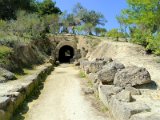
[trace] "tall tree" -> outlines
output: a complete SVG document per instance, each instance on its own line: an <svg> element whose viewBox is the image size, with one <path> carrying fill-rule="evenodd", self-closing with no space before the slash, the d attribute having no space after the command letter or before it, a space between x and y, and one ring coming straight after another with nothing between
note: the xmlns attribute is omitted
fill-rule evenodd
<svg viewBox="0 0 160 120"><path fill-rule="evenodd" d="M129 26L135 26L139 28L140 29L146 30L149 29L153 32L157 31L160 27L160 20L159 22L160 16L160 1L158 0L127 0L128 6L128 8L123 10L122 9L122 13L120 17L121 17L121 22L122 22Z"/></svg>
<svg viewBox="0 0 160 120"><path fill-rule="evenodd" d="M102 16L104 15L100 13L93 10L88 10L85 8L79 3L77 3L74 8L73 11L73 13L78 22L79 23L81 23L78 25L82 25L87 26L83 28L89 28L87 29L86 29L89 34L91 35L92 33L93 28L94 28L98 25L104 25L106 22L106 20L104 16Z"/></svg>
<svg viewBox="0 0 160 120"><path fill-rule="evenodd" d="M156 53L160 54L160 48L157 46L155 47L155 43L156 45L159 45L160 43L160 35L159 37L160 29L160 0L127 0L128 6L128 8L123 10L122 11L121 15L118 18L122 24L124 24L128 27L130 31L131 41L142 45L146 47L147 50L151 50L155 53L158 54Z"/></svg>
<svg viewBox="0 0 160 120"><path fill-rule="evenodd" d="M16 14L17 10L20 10L18 9L22 10L31 11L35 11L36 9L36 5L35 7L36 2L33 0L24 0L26 1L22 0L0 0L0 19L16 19Z"/></svg>
<svg viewBox="0 0 160 120"><path fill-rule="evenodd" d="M61 14L62 13L60 9L57 7L56 6L56 2L54 2L51 0L45 0L42 2L40 2L38 6L39 6L38 9L38 13L39 11L40 15L44 15L55 14Z"/></svg>

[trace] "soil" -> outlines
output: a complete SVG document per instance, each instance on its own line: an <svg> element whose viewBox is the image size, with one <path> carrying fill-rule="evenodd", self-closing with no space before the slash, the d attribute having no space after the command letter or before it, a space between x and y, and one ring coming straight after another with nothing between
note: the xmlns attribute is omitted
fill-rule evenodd
<svg viewBox="0 0 160 120"><path fill-rule="evenodd" d="M24 115L25 119L26 120L110 120L109 116L105 115L101 113L93 106L91 101L90 100L88 101L86 97L83 95L81 87L81 82L82 78L79 77L79 70L74 67L70 64L61 64L61 65L55 68L55 69L47 79L44 85L44 89L42 90L40 95L38 99L33 101L32 102L28 104L29 108L29 111Z"/></svg>

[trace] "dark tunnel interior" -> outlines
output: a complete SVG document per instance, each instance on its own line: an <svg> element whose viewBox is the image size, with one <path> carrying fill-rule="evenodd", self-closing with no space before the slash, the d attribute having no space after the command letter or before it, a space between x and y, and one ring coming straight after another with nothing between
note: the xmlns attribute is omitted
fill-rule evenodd
<svg viewBox="0 0 160 120"><path fill-rule="evenodd" d="M59 62L62 63L70 63L70 62L74 55L74 51L73 47L67 45L62 47L61 47L59 51Z"/></svg>

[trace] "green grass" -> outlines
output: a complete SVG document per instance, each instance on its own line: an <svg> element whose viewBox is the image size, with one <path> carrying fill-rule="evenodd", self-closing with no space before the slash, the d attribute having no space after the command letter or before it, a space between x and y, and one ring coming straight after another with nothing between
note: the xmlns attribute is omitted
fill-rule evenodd
<svg viewBox="0 0 160 120"><path fill-rule="evenodd" d="M93 84L91 80L88 80L87 82L87 86L91 88L93 88Z"/></svg>
<svg viewBox="0 0 160 120"><path fill-rule="evenodd" d="M86 74L82 71L81 72L80 70L79 75L81 78L86 78Z"/></svg>
<svg viewBox="0 0 160 120"><path fill-rule="evenodd" d="M20 73L15 73L17 79L18 78L19 79L25 77L23 76L33 74L36 68L34 67L30 68L32 69L24 68L23 69L23 73L22 74Z"/></svg>

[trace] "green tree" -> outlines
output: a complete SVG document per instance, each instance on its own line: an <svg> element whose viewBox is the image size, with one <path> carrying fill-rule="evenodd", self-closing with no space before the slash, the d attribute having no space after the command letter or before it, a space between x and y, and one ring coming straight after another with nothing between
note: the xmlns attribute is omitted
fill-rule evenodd
<svg viewBox="0 0 160 120"><path fill-rule="evenodd" d="M97 36L105 36L105 35L107 31L105 28L96 27L95 30L96 37Z"/></svg>
<svg viewBox="0 0 160 120"><path fill-rule="evenodd" d="M118 18L118 19L121 23L129 28L130 32L131 41L135 43L140 44L146 47L147 50L151 50L155 53L158 53L154 51L160 51L160 48L158 47L154 47L157 46L153 43L156 43L158 46L160 43L159 39L160 27L160 1L158 0L127 0L128 6L128 8L123 10L122 11L121 15Z"/></svg>
<svg viewBox="0 0 160 120"><path fill-rule="evenodd" d="M49 14L51 15L47 15L43 16L43 18L44 24L46 28L46 32L54 34L57 34L58 33L60 28L59 23L59 16L55 14Z"/></svg>
<svg viewBox="0 0 160 120"><path fill-rule="evenodd" d="M106 35L108 37L116 38L117 42L119 38L124 38L125 36L123 33L118 31L118 29L113 29L109 31L108 31Z"/></svg>
<svg viewBox="0 0 160 120"><path fill-rule="evenodd" d="M77 25L82 25L86 26L86 30L88 31L85 31L91 35L93 34L92 32L94 27L95 28L97 25L104 25L106 23L106 19L104 18L103 14L100 13L93 10L88 10L85 8L79 3L77 3L74 8L73 11L73 15L74 13L75 18L77 21L76 20ZM88 26L88 30L87 28Z"/></svg>
<svg viewBox="0 0 160 120"><path fill-rule="evenodd" d="M62 13L60 9L57 7L56 6L56 2L54 2L51 0L44 0L44 1L39 3L38 6L38 11L40 15L44 15L55 14L61 14Z"/></svg>
<svg viewBox="0 0 160 120"><path fill-rule="evenodd" d="M3 20L10 19L16 19L16 14L17 10L25 10L31 12L36 11L36 2L33 0L24 0L26 1L22 0L0 0L0 19L5 19Z"/></svg>

